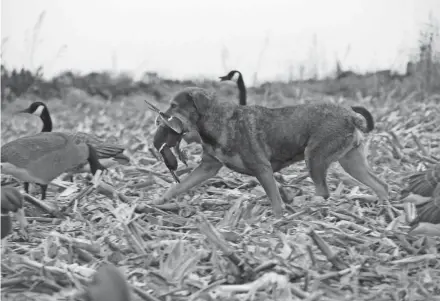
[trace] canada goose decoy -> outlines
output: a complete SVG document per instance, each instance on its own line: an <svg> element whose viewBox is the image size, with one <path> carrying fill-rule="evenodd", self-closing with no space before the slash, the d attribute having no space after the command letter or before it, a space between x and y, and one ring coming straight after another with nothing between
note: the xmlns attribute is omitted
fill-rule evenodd
<svg viewBox="0 0 440 301"><path fill-rule="evenodd" d="M422 222L436 224L440 224L440 163L427 170L413 174L408 179L408 183L401 193L404 200L409 198L424 200L423 204L416 205L417 211L417 217L411 222L411 226Z"/></svg>
<svg viewBox="0 0 440 301"><path fill-rule="evenodd" d="M12 229L12 223L11 218L9 212L15 213L17 219L23 232L25 233L25 229L27 225L27 221L25 217L23 205L23 196L16 188L8 186L2 186L1 189L1 238L2 240L10 234Z"/></svg>
<svg viewBox="0 0 440 301"><path fill-rule="evenodd" d="M93 146L102 165L108 168L116 164L120 164L127 165L131 160L123 154L125 147L120 145L102 142L102 141L93 135L82 132L75 132L76 137ZM39 102L34 102L27 108L16 113L24 113L33 114L39 116L43 123L43 127L41 132L52 132L52 120L48 108L45 103L38 101ZM71 181L73 181L73 174L83 172L88 172L87 165L80 165L68 171ZM28 183L24 183L25 191L28 192Z"/></svg>
<svg viewBox="0 0 440 301"><path fill-rule="evenodd" d="M107 264L101 266L93 276L92 282L89 285L86 290L85 296L86 300L93 301L131 301L131 294L129 285L121 272L117 267L110 263L105 263Z"/></svg>
<svg viewBox="0 0 440 301"><path fill-rule="evenodd" d="M225 76L223 76L219 77L220 81L224 81L231 80L236 82L239 92L239 104L242 105L246 105L247 102L246 89L242 75L238 70L232 70Z"/></svg>
<svg viewBox="0 0 440 301"><path fill-rule="evenodd" d="M71 134L56 132L44 132L30 136L22 137L7 143L1 147L1 171L2 173L11 175L24 182L33 183L38 184L41 188L42 200L45 200L47 187L50 182L63 173L76 167L88 164L91 171L94 175L99 170L103 171L105 168L98 159L97 153L94 147L75 134Z"/></svg>

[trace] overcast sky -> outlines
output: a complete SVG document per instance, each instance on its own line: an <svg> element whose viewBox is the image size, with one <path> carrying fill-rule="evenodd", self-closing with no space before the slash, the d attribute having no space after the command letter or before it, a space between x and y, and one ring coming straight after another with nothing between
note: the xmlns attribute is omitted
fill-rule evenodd
<svg viewBox="0 0 440 301"><path fill-rule="evenodd" d="M391 68L403 71L408 58L416 49L419 31L428 20L430 11L440 23L440 0L434 0L224 0L220 1L186 0L2 0L2 39L7 38L7 42L2 46L3 60L9 67L35 67L42 64L46 75L50 76L62 70L71 69L86 72L105 69L119 71L132 71L136 76L147 70L173 77L203 76L212 77L223 75L225 68L236 68L243 72L248 82L257 70L259 80L287 79L290 73L297 77L302 64L309 71L316 62L321 75L334 70L336 57L341 60L343 67L360 71ZM31 42L36 32L34 28L39 16L45 10L45 15L34 51Z"/></svg>

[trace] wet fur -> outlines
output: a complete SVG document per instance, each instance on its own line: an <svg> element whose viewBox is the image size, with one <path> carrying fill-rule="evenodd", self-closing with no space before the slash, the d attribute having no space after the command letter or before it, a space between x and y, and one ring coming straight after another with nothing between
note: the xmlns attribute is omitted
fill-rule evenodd
<svg viewBox="0 0 440 301"><path fill-rule="evenodd" d="M217 173L223 165L239 173L256 176L271 200L277 215L279 215L282 207L280 196L273 177L273 173L298 161L305 160L316 189L316 194L325 198L330 197L326 181L327 170L332 162L339 161L346 171L375 191L381 199L388 199L388 186L371 172L365 158L363 143L363 134L372 130L372 118L368 111L361 107L356 107L360 115L350 108L330 103L322 103L304 104L279 108L269 108L261 106L240 106L230 103L217 101L215 95L201 88L186 88L174 97L166 113L180 119L189 131L183 138L189 142L201 142L204 150L201 165L179 184L170 188L164 195L164 201L191 188Z"/></svg>

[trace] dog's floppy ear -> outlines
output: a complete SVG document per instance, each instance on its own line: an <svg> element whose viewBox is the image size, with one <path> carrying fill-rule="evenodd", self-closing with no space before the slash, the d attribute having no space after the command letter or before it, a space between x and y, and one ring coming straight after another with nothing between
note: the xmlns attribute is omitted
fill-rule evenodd
<svg viewBox="0 0 440 301"><path fill-rule="evenodd" d="M211 105L216 95L205 90L199 89L201 90L192 90L187 92L187 97L188 101L192 102L196 108L197 111L201 113L207 111Z"/></svg>

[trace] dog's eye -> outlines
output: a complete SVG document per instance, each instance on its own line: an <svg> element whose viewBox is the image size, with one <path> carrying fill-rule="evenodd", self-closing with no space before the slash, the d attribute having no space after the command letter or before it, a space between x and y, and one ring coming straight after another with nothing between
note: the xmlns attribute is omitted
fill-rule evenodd
<svg viewBox="0 0 440 301"><path fill-rule="evenodd" d="M171 108L176 108L177 106L175 103L171 103Z"/></svg>

